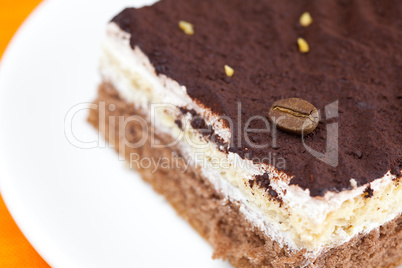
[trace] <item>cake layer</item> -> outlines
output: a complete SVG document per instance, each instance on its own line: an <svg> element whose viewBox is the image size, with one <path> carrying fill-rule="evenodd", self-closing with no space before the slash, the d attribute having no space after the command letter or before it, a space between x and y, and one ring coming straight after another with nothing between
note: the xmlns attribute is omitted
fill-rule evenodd
<svg viewBox="0 0 402 268"><path fill-rule="evenodd" d="M138 117L148 120L149 115L121 98L119 92L109 84L102 84L99 89L99 95L95 103L98 108L91 111L89 120L129 163L134 168L140 172L143 179L151 184L157 192L163 194L181 216L187 220L214 248L214 258L228 259L235 267L324 267L328 268L337 267L395 267L401 261L402 244L398 242L402 239L402 215L398 215L394 220L381 227L377 228L366 234L360 234L347 243L315 256L308 255L306 250L293 250L281 244L268 236L247 219L242 211L241 204L237 201L229 199L223 194L216 190L210 179L203 176L198 167L192 165L188 166L186 157L181 154L181 149L179 145L156 148L150 138L142 146L134 148L126 141L135 142L141 140L143 136L153 136L152 128L144 128L138 120L126 125L120 118ZM142 159L153 159L150 166L144 167L135 165L131 162L133 154ZM172 143L175 137L162 133L157 133L155 138L163 144ZM178 164L175 169L168 166L154 165L161 159L167 159ZM114 107L105 110L104 107Z"/></svg>
<svg viewBox="0 0 402 268"><path fill-rule="evenodd" d="M306 249L309 255L313 256L353 239L357 235L367 233L396 218L402 212L402 187L397 178L389 173L370 184L360 185L352 190L346 190L340 193L328 192L322 197L312 197L309 192L295 185L289 185L291 178L284 173L267 164L257 163L240 158L238 154L224 150L197 127L204 124L213 126L214 131L220 134L221 127L214 118L215 115L192 99L187 94L186 87L163 75L157 75L147 57L137 46L133 49L129 46L130 35L123 31L112 22L108 27L108 35L104 43L101 61L101 72L104 79L114 85L122 98L144 113L157 128L157 133L172 136L186 159L199 169L203 176L209 180L219 192L230 199L239 203L239 209L254 226L282 245L294 250ZM220 138L225 139L227 132L223 132Z"/></svg>
<svg viewBox="0 0 402 268"><path fill-rule="evenodd" d="M291 177L290 184L308 189L311 196L323 196L329 191L353 190L349 179L353 178L358 186L364 185L384 176L389 171L399 177L402 164L401 77L402 67L401 24L402 2L398 0L382 1L367 0L345 1L341 0L327 1L224 0L214 1L163 0L150 7L125 10L112 20L130 36L129 42L132 48L139 48L148 58L156 73L174 80L184 89L177 94L194 102L205 111L201 115L218 133L218 142L228 143L228 150L245 159L251 159L255 162L272 164L270 153L285 159L286 165L275 165ZM272 104L277 100L292 97L302 98L321 110L321 121L317 129L305 138L307 146L324 153L329 137L335 133L326 127L332 123L338 124L338 160L329 165L308 152L299 137L281 132L275 134L271 127L267 128L265 119ZM306 11L311 13L314 22L306 28L299 25L299 17ZM179 20L193 24L194 34L188 36L179 27ZM338 113L328 120L324 110L333 103L338 103ZM301 36L311 48L307 54L299 51L297 41ZM257 115L260 119L250 122L250 128L263 131L244 134L245 123ZM234 75L230 78L224 73L225 64L234 69Z"/></svg>

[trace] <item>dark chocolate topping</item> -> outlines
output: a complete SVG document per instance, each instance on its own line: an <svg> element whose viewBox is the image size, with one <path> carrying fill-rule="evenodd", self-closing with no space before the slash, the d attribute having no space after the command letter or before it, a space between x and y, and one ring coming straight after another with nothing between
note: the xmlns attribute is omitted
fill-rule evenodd
<svg viewBox="0 0 402 268"><path fill-rule="evenodd" d="M312 196L322 196L328 191L340 191L351 188L349 178L354 178L359 186L381 177L389 170L399 175L402 164L402 18L402 0L291 1L257 0L163 0L150 7L125 10L113 19L124 31L131 33L131 47L139 46L149 58L158 73L164 74L186 86L188 94L194 99L216 113L233 119L232 140L230 150L245 158L266 162L264 157L272 151L286 160L285 172L295 177L290 182L310 191ZM326 147L327 131L328 124L337 123L339 127L339 164L333 167L321 161L305 150L300 137L278 131L277 143L273 145L271 133L254 133L249 135L250 140L259 144L269 144L264 148L253 148L238 131L254 115L266 116L271 105L278 99L298 97L306 100L321 110L322 120L315 131L305 138L306 145L323 153ZM339 105L339 116L326 121L324 107L336 101ZM180 19L194 24L195 34L190 36L183 33L178 26ZM308 27L301 27L298 23L300 15L307 11L311 13L314 22ZM310 53L304 54L299 52L296 39L302 36L310 45ZM264 120L254 120L249 128L266 128ZM230 78L225 75L224 65L229 65L235 70L234 76ZM238 124L238 102L241 102L242 123Z"/></svg>

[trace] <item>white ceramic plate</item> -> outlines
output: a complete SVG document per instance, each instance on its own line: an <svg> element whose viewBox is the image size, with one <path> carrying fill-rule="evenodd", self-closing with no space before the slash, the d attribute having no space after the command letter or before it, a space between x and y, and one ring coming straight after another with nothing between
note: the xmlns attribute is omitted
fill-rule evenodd
<svg viewBox="0 0 402 268"><path fill-rule="evenodd" d="M2 60L0 70L0 189L7 206L18 225L35 248L51 266L64 267L230 267L227 263L211 259L212 249L186 222L179 218L171 207L133 172L126 170L113 149L106 147L93 129L86 123L87 109L77 112L72 125L73 133L79 140L100 142L96 149L79 149L69 142L65 135L65 118L69 110L77 104L91 102L95 97L99 78L97 67L100 43L103 37L106 24L111 18L126 6L141 6L151 1L116 1L50 0L41 4L23 25L8 48ZM87 107L88 103L75 108Z"/></svg>

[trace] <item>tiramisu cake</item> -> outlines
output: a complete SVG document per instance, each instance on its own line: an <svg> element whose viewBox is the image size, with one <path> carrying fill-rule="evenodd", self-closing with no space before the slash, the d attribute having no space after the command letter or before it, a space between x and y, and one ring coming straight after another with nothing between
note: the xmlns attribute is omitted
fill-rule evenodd
<svg viewBox="0 0 402 268"><path fill-rule="evenodd" d="M402 1L357 1L191 0L163 0L149 7L125 9L108 24L100 62L100 70L103 80L89 120L143 178L168 200L171 204L214 248L214 258L226 259L236 267L395 267L402 263L402 189L401 177L402 157Z"/></svg>

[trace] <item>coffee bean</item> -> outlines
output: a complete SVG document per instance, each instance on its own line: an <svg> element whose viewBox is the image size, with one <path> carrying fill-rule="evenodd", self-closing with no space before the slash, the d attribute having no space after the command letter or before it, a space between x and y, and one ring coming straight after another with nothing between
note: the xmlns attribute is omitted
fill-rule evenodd
<svg viewBox="0 0 402 268"><path fill-rule="evenodd" d="M273 123L280 129L287 132L299 135L302 134L306 135L310 133L317 127L319 120L319 114L316 108L310 103L304 100L297 98L290 98L286 99L275 101L269 111L268 116L269 120Z"/></svg>

